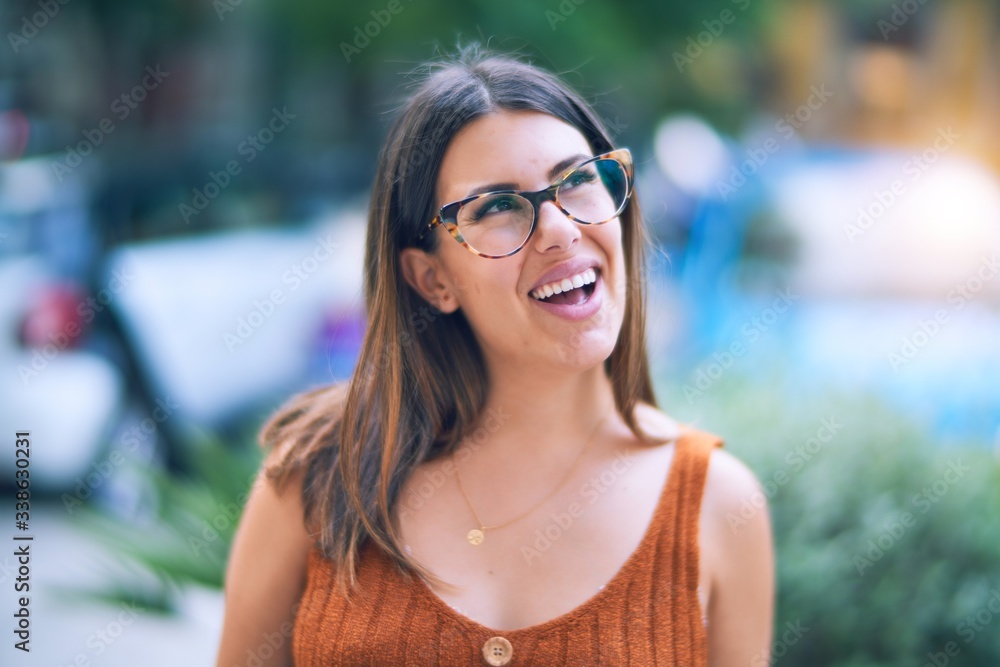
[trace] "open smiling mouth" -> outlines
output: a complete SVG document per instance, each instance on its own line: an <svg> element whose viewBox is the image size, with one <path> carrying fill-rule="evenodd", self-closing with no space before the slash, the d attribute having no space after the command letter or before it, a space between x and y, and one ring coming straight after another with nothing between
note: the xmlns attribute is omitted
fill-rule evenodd
<svg viewBox="0 0 1000 667"><path fill-rule="evenodd" d="M565 289L561 286L548 286L543 290L534 290L531 297L543 303L565 305L579 305L588 301L595 291L597 279L600 273L595 269L591 269L591 276L584 278L586 284L582 284L578 287L563 284L569 289Z"/></svg>

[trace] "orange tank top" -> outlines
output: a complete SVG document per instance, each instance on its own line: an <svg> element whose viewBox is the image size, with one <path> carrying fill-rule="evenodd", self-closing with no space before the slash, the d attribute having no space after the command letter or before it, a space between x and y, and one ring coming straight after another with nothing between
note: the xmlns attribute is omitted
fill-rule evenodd
<svg viewBox="0 0 1000 667"><path fill-rule="evenodd" d="M336 588L332 564L315 548L308 557L307 581L295 619L292 648L296 667L372 666L416 666L467 667L474 665L549 667L559 665L582 667L591 665L704 667L707 663L707 633L698 596L699 568L699 513L711 450L723 444L719 437L684 425L656 509L639 545L609 582L583 604L557 618L522 629L502 631L483 626L464 616L438 597L418 575L406 578L389 558L369 541L362 549L358 570L358 585L349 604Z"/></svg>

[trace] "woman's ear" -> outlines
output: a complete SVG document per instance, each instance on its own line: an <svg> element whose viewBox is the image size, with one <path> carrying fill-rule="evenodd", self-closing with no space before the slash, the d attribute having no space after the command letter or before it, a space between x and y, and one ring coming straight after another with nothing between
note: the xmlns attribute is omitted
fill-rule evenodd
<svg viewBox="0 0 1000 667"><path fill-rule="evenodd" d="M459 305L457 300L449 287L439 260L435 257L418 248L405 248L400 253L400 264L404 279L419 295L443 313L450 313L458 309Z"/></svg>

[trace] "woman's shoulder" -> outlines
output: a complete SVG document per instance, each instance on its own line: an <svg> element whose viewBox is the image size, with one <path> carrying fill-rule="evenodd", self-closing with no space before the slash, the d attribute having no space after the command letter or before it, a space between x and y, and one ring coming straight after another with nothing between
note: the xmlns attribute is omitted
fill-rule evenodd
<svg viewBox="0 0 1000 667"><path fill-rule="evenodd" d="M266 452L260 475L269 482L283 495L287 487L292 487L294 495L301 496L304 472L320 453L335 446L337 428L346 404L348 384L343 382L312 389L293 396L277 409L261 427L259 437L260 443Z"/></svg>
<svg viewBox="0 0 1000 667"><path fill-rule="evenodd" d="M746 646L768 645L773 614L774 568L774 550L768 498L755 473L736 455L719 447L713 447L706 472L700 516L700 564L707 581L710 637L709 652L734 656Z"/></svg>
<svg viewBox="0 0 1000 667"><path fill-rule="evenodd" d="M640 401L636 403L635 412L636 421L643 429L658 441L676 441L684 434L696 434L710 451L705 484L705 504L728 511L741 509L745 501L757 506L766 506L766 498L757 477L741 459L723 447L724 439L710 428L691 425L674 418L655 406Z"/></svg>
<svg viewBox="0 0 1000 667"><path fill-rule="evenodd" d="M706 478L705 491L705 502L725 511L739 513L748 504L757 510L767 511L767 498L754 472L737 456L721 447L713 448Z"/></svg>
<svg viewBox="0 0 1000 667"><path fill-rule="evenodd" d="M235 534L226 569L224 587L225 611L217 664L232 664L244 656L248 645L255 645L261 636L268 636L278 630L290 637L299 599L305 586L309 551L313 544L313 537L304 527L300 497L301 474L291 474L285 489L281 493L261 471L252 487ZM291 647L286 644L275 648L276 659L282 664L291 664Z"/></svg>
<svg viewBox="0 0 1000 667"><path fill-rule="evenodd" d="M251 532L272 524L286 531L290 549L294 551L298 563L305 564L305 556L319 536L319 526L308 524L306 508L314 498L306 493L307 473L316 463L316 456L333 441L328 437L343 410L347 387L346 383L338 383L309 390L295 395L278 408L261 428L260 441L265 451L257 478L246 505L245 531Z"/></svg>
<svg viewBox="0 0 1000 667"><path fill-rule="evenodd" d="M248 529L260 529L270 526L271 531L279 530L283 532L290 548L300 552L307 551L312 547L317 536L315 528L307 525L304 508L303 489L306 473L305 467L295 467L282 470L280 480L276 479L273 471L283 465L283 452L274 449L263 460L261 466L246 503L244 515L248 524L253 527Z"/></svg>
<svg viewBox="0 0 1000 667"><path fill-rule="evenodd" d="M757 568L764 567L771 559L771 528L768 498L756 475L742 459L721 447L712 447L705 476L700 518L703 549L708 567L713 571L713 578L732 581L747 576L756 576Z"/></svg>

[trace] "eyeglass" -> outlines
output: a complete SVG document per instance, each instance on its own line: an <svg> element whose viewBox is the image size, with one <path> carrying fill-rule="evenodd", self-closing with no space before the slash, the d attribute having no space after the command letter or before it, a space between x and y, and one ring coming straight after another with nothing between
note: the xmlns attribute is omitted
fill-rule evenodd
<svg viewBox="0 0 1000 667"><path fill-rule="evenodd" d="M476 255L487 258L501 258L515 254L525 245L535 230L540 205L550 200L569 218L583 225L599 225L616 218L627 206L633 187L633 164L630 150L622 148L594 156L567 170L548 187L534 192L503 190L474 195L445 205L420 233L418 241L438 225L443 225L454 239Z"/></svg>

